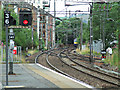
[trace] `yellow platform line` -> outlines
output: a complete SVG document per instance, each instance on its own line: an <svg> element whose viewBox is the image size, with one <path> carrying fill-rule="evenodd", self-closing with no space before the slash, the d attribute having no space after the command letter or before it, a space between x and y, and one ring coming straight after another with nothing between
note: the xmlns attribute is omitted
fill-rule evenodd
<svg viewBox="0 0 120 90"><path fill-rule="evenodd" d="M26 67L34 72L39 75L50 81L60 88L71 88L73 87L69 86L66 84L60 81L55 78L48 75L47 75L39 70L38 70L35 68L29 65L25 65Z"/></svg>
<svg viewBox="0 0 120 90"><path fill-rule="evenodd" d="M4 88L24 88L26 86L4 86Z"/></svg>

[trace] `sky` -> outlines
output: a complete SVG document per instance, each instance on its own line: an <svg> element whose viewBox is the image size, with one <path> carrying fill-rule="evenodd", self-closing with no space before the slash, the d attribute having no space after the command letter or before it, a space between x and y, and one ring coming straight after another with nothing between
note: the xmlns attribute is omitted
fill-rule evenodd
<svg viewBox="0 0 120 90"><path fill-rule="evenodd" d="M57 0L56 3L56 17L62 17L66 16L66 10L69 11L70 10L71 11L75 11L70 13L73 14L71 13L75 13L76 10L87 11L88 11L89 5L90 4L83 5L83 3L78 3L78 4L80 4L82 5L76 5L77 4L77 3L69 2L66 2L66 4L73 4L71 5L75 4L76 6L65 6L65 4L64 0ZM51 0L50 5L50 11L52 12L49 12L53 15L54 15L54 11L53 13L54 9L54 0ZM57 12L60 11L62 12ZM67 16L69 16L68 14ZM85 3L84 2L84 4L85 4Z"/></svg>

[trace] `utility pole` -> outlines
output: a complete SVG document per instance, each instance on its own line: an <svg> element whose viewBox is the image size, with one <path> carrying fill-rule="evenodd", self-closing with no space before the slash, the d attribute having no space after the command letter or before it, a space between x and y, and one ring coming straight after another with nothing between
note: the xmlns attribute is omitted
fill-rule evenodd
<svg viewBox="0 0 120 90"><path fill-rule="evenodd" d="M48 48L48 14L46 17L46 48Z"/></svg>
<svg viewBox="0 0 120 90"><path fill-rule="evenodd" d="M33 22L33 18L32 17L32 22L31 26L32 32L32 51L34 49L33 46L33 24L32 26ZM32 4L32 16L33 14L33 2Z"/></svg>
<svg viewBox="0 0 120 90"><path fill-rule="evenodd" d="M90 63L94 64L92 63L94 62L93 59L93 36L92 23L92 13L93 3L91 3L90 6Z"/></svg>
<svg viewBox="0 0 120 90"><path fill-rule="evenodd" d="M39 23L40 19L40 6L38 6L37 11L38 11L37 16L37 31L39 42L39 51L40 49L40 36L39 27L40 21Z"/></svg>
<svg viewBox="0 0 120 90"><path fill-rule="evenodd" d="M83 34L82 36L83 30L83 26L82 17L81 20L81 25L80 38L80 52L82 49L82 40L83 42L82 38Z"/></svg>
<svg viewBox="0 0 120 90"><path fill-rule="evenodd" d="M70 17L71 11L69 9L69 19Z"/></svg>
<svg viewBox="0 0 120 90"><path fill-rule="evenodd" d="M109 13L108 15L109 9L109 3L107 3L107 19L108 17Z"/></svg>
<svg viewBox="0 0 120 90"><path fill-rule="evenodd" d="M100 13L99 12L100 16L99 19L100 17L100 28L99 26L100 32L100 39L102 39L101 36L101 3L99 7L99 11Z"/></svg>
<svg viewBox="0 0 120 90"><path fill-rule="evenodd" d="M33 26L32 29L32 51L34 49L33 46Z"/></svg>
<svg viewBox="0 0 120 90"><path fill-rule="evenodd" d="M119 33L118 37L119 35L118 40L119 43L118 44L118 60L119 58L118 62L119 60L118 65L120 65L120 28L119 28L118 32L119 30L118 35ZM118 17L120 14L120 8L118 9L119 14ZM120 7L120 0L118 3L119 7ZM120 22L117 24L120 25ZM119 67L119 71L120 73L120 69Z"/></svg>
<svg viewBox="0 0 120 90"><path fill-rule="evenodd" d="M67 7L66 9L66 19L67 17Z"/></svg>
<svg viewBox="0 0 120 90"><path fill-rule="evenodd" d="M53 25L53 30L52 34L53 36L53 40L52 44L54 44L52 46L54 49L55 45L55 23L56 11L56 5L55 0L54 1L54 12Z"/></svg>
<svg viewBox="0 0 120 90"><path fill-rule="evenodd" d="M59 45L59 40L58 29L57 32L57 48Z"/></svg>
<svg viewBox="0 0 120 90"><path fill-rule="evenodd" d="M41 29L40 28L41 32L40 38L41 44L40 42L40 47L42 50L42 39L43 31L42 33L43 29L43 24L42 26L43 20L43 13L44 13L42 9L41 12L41 21L40 25Z"/></svg>
<svg viewBox="0 0 120 90"><path fill-rule="evenodd" d="M105 5L104 8L104 14L103 27L103 50L105 50L105 29L104 31L105 27L104 29L105 23Z"/></svg>

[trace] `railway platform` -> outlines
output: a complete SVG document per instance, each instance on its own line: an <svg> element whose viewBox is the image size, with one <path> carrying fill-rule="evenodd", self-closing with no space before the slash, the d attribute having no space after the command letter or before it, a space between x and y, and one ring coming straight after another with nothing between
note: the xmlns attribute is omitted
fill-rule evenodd
<svg viewBox="0 0 120 90"><path fill-rule="evenodd" d="M8 75L8 86L6 86L5 71L6 67L5 69L5 64L3 64L2 67L2 80L1 80L2 82L3 90L5 89L6 90L8 89L9 90L12 88L14 88L11 90L17 90L18 87L19 88L29 88L28 90L31 90L29 89L34 88L33 90L36 88L36 89L41 88L90 88L92 89L93 87L82 82L74 80L74 79L68 77L54 71L43 66L39 64L14 64L14 70L13 70L15 74L13 75ZM14 89L15 87L16 89ZM28 89L24 89L26 90Z"/></svg>

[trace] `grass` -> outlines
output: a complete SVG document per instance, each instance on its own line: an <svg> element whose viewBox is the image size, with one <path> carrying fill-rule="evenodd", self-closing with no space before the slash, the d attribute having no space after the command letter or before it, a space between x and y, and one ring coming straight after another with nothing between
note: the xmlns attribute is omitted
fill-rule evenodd
<svg viewBox="0 0 120 90"><path fill-rule="evenodd" d="M40 51L35 49L33 50L28 50L28 53L32 54L31 55Z"/></svg>
<svg viewBox="0 0 120 90"><path fill-rule="evenodd" d="M107 53L106 59L103 60L104 63L109 64L112 66L114 66L118 67L119 71L120 69L119 61L120 63L118 56L118 49L114 49L113 52L112 56L110 57Z"/></svg>
<svg viewBox="0 0 120 90"><path fill-rule="evenodd" d="M113 52L112 56L110 58L108 54L106 54L106 59L102 60L104 63L109 64L112 66L114 66L118 67L119 71L120 69L120 61L118 57L118 49L114 49ZM76 51L78 54L86 55L87 53L89 56L90 52L89 48L84 49L86 50L79 51L81 50L77 48ZM101 54L94 51L93 50L93 55L100 56L101 58L102 55Z"/></svg>
<svg viewBox="0 0 120 90"><path fill-rule="evenodd" d="M76 51L78 54L86 55L87 53L89 56L90 52L90 49L89 48L83 49L85 50L79 51L81 50L77 48ZM94 51L93 50L93 55L100 56L101 56L101 54Z"/></svg>

